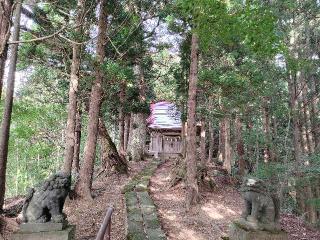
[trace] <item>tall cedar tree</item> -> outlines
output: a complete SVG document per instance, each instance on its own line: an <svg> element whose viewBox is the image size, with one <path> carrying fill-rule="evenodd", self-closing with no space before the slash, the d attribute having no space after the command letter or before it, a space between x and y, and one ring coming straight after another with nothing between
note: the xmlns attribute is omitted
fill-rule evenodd
<svg viewBox="0 0 320 240"><path fill-rule="evenodd" d="M186 159L187 174L186 175L187 190L186 195L186 206L187 210L190 210L191 206L197 203L198 199L197 169L196 154L196 97L198 74L198 59L199 43L199 39L196 33L192 33L191 57L190 76L189 81L188 104L187 136Z"/></svg>
<svg viewBox="0 0 320 240"><path fill-rule="evenodd" d="M9 136L13 102L14 87L16 66L17 61L18 49L18 44L12 44L10 47L10 59L8 75L7 80L7 87L5 103L2 121L1 127L0 138L0 210L2 210L4 202L5 190L6 176L6 172L8 153ZM14 17L14 24L12 40L17 41L19 40L20 28L21 4L21 2L17 2Z"/></svg>
<svg viewBox="0 0 320 240"><path fill-rule="evenodd" d="M3 78L5 66L6 58L7 60L8 47L7 43L10 35L10 30L11 12L13 1L11 0L0 0L0 98L1 100L1 96L3 84Z"/></svg>
<svg viewBox="0 0 320 240"><path fill-rule="evenodd" d="M82 198L92 198L91 193L92 179L94 167L95 154L97 141L98 129L99 116L102 99L102 92L103 94L102 84L104 76L102 66L104 62L105 54L105 47L107 39L107 4L106 0L101 0L100 5L98 27L98 37L96 53L97 55L97 60L95 68L95 80L93 84L90 97L89 114L89 120L87 128L87 132L88 132L84 150L84 158L82 166L80 170L79 180L76 185L75 189L76 195Z"/></svg>
<svg viewBox="0 0 320 240"><path fill-rule="evenodd" d="M63 172L70 174L72 167L72 162L74 157L74 153L76 138L75 128L76 128L77 103L77 97L79 81L80 56L81 50L81 45L76 43L72 44L73 51L73 55L72 60L70 81L69 92L69 98L68 115L66 133L66 147L64 159ZM83 21L85 10L85 4L86 0L79 0L77 5L78 9L76 20L76 35L80 35L82 31L81 25Z"/></svg>

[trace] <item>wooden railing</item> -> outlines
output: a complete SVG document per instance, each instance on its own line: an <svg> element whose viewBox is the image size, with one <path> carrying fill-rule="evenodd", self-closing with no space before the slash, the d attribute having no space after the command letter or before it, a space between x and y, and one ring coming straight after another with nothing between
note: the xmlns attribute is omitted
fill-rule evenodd
<svg viewBox="0 0 320 240"><path fill-rule="evenodd" d="M96 240L110 240L111 238L111 217L114 210L114 208L113 207L109 207L107 211L104 219L99 230L97 235Z"/></svg>

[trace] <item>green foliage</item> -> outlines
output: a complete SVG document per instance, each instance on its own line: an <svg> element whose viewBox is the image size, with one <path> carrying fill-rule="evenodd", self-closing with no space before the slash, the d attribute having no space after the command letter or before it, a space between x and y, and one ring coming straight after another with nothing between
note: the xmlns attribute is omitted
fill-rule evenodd
<svg viewBox="0 0 320 240"><path fill-rule="evenodd" d="M6 195L11 196L24 193L27 188L34 185L58 170L62 161L63 147L63 135L60 134L63 132L66 116L65 107L58 104L36 104L27 100L19 100L15 102L13 111L10 135L7 176L7 190Z"/></svg>

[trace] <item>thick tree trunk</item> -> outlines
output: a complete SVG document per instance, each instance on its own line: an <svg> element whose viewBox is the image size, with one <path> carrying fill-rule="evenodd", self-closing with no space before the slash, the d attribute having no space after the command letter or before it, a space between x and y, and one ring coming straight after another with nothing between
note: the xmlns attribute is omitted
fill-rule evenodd
<svg viewBox="0 0 320 240"><path fill-rule="evenodd" d="M119 132L120 136L119 151L121 155L124 155L125 153L125 117L124 108L125 98L126 86L125 82L122 82L119 96L120 101L119 116Z"/></svg>
<svg viewBox="0 0 320 240"><path fill-rule="evenodd" d="M2 121L1 127L0 138L0 211L2 210L4 201L5 194L6 172L8 153L8 149L10 128L12 111L14 90L15 76L16 67L18 52L18 44L12 44L10 47L10 57L9 70L7 80L7 87L5 103ZM14 16L14 24L12 40L17 42L19 39L20 28L21 6L21 2L17 2Z"/></svg>
<svg viewBox="0 0 320 240"><path fill-rule="evenodd" d="M145 160L144 159L145 140L146 138L146 117L144 113L137 113L133 115L131 119L132 123L132 130L130 133L130 139L127 154L128 155L130 160L137 161Z"/></svg>
<svg viewBox="0 0 320 240"><path fill-rule="evenodd" d="M72 163L74 156L74 151L76 139L76 134L75 130L76 126L77 104L77 97L79 81L80 58L81 50L81 45L74 43L72 45L73 51L73 55L72 60L70 81L69 90L69 96L68 115L66 131L66 146L64 159L63 170L66 174L71 174L72 167ZM83 16L85 12L85 4L86 0L78 0L78 5L77 3L78 10L75 24L80 27L74 29L79 36L82 32L82 28L80 26L83 20Z"/></svg>
<svg viewBox="0 0 320 240"><path fill-rule="evenodd" d="M225 117L224 119L225 133L225 137L224 150L225 154L224 155L225 157L223 163L224 168L226 169L229 174L231 174L231 166L232 168L231 161L231 146L230 129L230 121L228 117Z"/></svg>
<svg viewBox="0 0 320 240"><path fill-rule="evenodd" d="M128 142L130 135L129 137L130 131L130 126L131 114L130 116L129 114L125 116L125 126L124 141L124 149L125 153L127 150Z"/></svg>
<svg viewBox="0 0 320 240"><path fill-rule="evenodd" d="M147 131L146 115L143 113L134 113L131 119L132 123L132 131L130 131L130 138L129 143L130 145L127 152L129 159L131 159L135 161L139 161L144 160L144 156L145 146ZM139 75L138 73L139 81L138 85L139 87L139 98L141 103L145 102L146 98L146 89L145 81L144 72L142 64L140 59L140 61L138 64L138 69Z"/></svg>
<svg viewBox="0 0 320 240"><path fill-rule="evenodd" d="M197 173L196 150L196 97L198 74L198 56L199 40L197 35L194 32L192 35L191 56L190 77L189 81L188 102L188 124L187 133L186 162L187 169L186 180L186 185L187 189L186 196L186 207L188 211L191 207L191 206L197 203L198 199L198 192Z"/></svg>
<svg viewBox="0 0 320 240"><path fill-rule="evenodd" d="M80 167L80 152L81 138L82 120L82 115L81 104L78 104L78 109L76 117L75 137L75 143L73 161L73 168L76 173L79 173Z"/></svg>
<svg viewBox="0 0 320 240"><path fill-rule="evenodd" d="M0 0L0 99L1 99L3 84L3 80L4 74L5 64L7 57L8 51L8 47L7 43L9 39L10 33L10 27L12 7L13 1L11 0Z"/></svg>
<svg viewBox="0 0 320 240"><path fill-rule="evenodd" d="M209 146L208 161L209 163L213 162L213 151L215 143L214 132L214 130L212 122L210 120L209 125Z"/></svg>
<svg viewBox="0 0 320 240"><path fill-rule="evenodd" d="M239 115L237 113L235 122L237 145L238 164L239 171L239 175L242 176L244 175L245 171L245 158L244 160L245 155L244 144L242 136L242 123Z"/></svg>
<svg viewBox="0 0 320 240"><path fill-rule="evenodd" d="M92 179L94 167L94 162L95 158L98 129L99 116L102 98L102 91L103 93L102 84L104 76L101 67L104 61L105 55L105 50L107 26L107 4L106 0L100 0L100 6L98 26L97 56L97 62L95 72L95 80L93 84L90 97L89 116L89 120L87 130L87 137L84 150L84 158L82 166L80 170L80 176L75 188L76 195L83 198L92 198L91 193Z"/></svg>
<svg viewBox="0 0 320 240"><path fill-rule="evenodd" d="M107 130L104 122L102 118L100 118L99 121L99 136L101 145L102 153L101 155L102 159L102 167L101 171L110 170L113 168L119 173L124 174L122 173L127 173L127 163L124 157L119 154L116 147L109 134Z"/></svg>

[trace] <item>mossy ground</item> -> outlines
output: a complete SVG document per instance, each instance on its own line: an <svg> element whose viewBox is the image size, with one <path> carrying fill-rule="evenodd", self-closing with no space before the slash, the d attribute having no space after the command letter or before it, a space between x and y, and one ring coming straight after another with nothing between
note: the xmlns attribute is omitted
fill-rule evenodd
<svg viewBox="0 0 320 240"><path fill-rule="evenodd" d="M123 191L122 191L125 195L127 210L128 227L127 240L142 240L146 239L159 240L163 240L167 238L161 228L158 218L155 205L148 192L148 188L150 179L153 173L161 162L152 160L148 166L139 174L133 178L131 182L124 187Z"/></svg>

